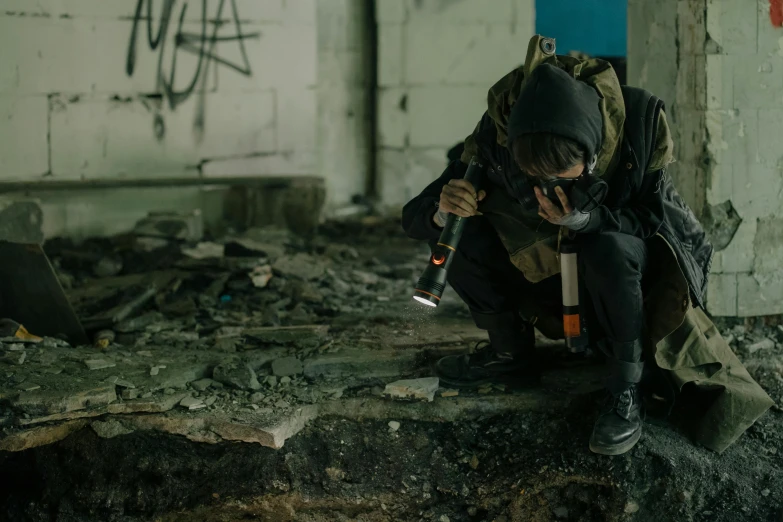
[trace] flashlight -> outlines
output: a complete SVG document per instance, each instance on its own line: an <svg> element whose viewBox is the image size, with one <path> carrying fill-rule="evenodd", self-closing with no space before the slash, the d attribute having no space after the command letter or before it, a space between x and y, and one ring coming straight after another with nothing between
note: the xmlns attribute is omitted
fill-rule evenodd
<svg viewBox="0 0 783 522"><path fill-rule="evenodd" d="M588 337L587 324L580 303L580 288L578 269L578 244L570 238L564 237L561 242L560 249L560 255L562 286L563 316L564 331L567 347L571 353L582 353L588 348Z"/></svg>
<svg viewBox="0 0 783 522"><path fill-rule="evenodd" d="M466 218L453 214L449 214L437 244L433 251L428 264L418 281L414 291L413 299L427 306L434 307L438 306L445 288L448 270L462 235ZM475 155L470 161L464 179L470 182L477 192L483 176L487 166Z"/></svg>

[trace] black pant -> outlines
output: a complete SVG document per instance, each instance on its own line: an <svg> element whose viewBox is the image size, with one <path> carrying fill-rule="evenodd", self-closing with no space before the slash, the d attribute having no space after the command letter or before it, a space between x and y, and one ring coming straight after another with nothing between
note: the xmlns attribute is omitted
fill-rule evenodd
<svg viewBox="0 0 783 522"><path fill-rule="evenodd" d="M510 261L508 253L486 218L478 216L469 219L448 274L448 282L469 307L477 327L488 330L492 343L502 343L495 349L511 352L518 349L511 340L520 336L511 333L519 330L520 318L519 311L524 302L534 302L556 316L562 315L560 276L551 277L536 284L530 283ZM592 305L590 330L592 339L606 338L610 342L625 343L639 339L643 324L642 276L646 269L648 253L645 241L633 236L617 233L601 233L579 236L579 270ZM630 357L622 357L630 362L637 362L641 356L639 352Z"/></svg>

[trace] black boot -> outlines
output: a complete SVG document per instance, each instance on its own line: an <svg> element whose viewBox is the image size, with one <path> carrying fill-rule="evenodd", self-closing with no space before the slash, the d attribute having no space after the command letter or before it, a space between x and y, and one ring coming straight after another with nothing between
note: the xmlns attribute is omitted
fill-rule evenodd
<svg viewBox="0 0 783 522"><path fill-rule="evenodd" d="M643 370L641 341L636 341L629 343L611 343L614 356L610 359L611 369L607 386L609 393L607 404L596 421L589 445L591 451L605 455L620 455L633 448L640 438L643 426L639 385Z"/></svg>
<svg viewBox="0 0 783 522"><path fill-rule="evenodd" d="M598 417L589 444L590 450L596 453L606 455L619 455L625 453L634 447L641 437L643 421L642 420L638 386L636 384L615 397L610 395L607 406Z"/></svg>
<svg viewBox="0 0 783 522"><path fill-rule="evenodd" d="M525 325L513 333L513 343L511 343L508 332L489 331L491 342L479 342L472 354L447 356L440 359L435 365L435 372L443 384L459 388L474 388L489 383L502 383L514 387L524 387L537 383L541 375L535 358L535 340L533 326Z"/></svg>

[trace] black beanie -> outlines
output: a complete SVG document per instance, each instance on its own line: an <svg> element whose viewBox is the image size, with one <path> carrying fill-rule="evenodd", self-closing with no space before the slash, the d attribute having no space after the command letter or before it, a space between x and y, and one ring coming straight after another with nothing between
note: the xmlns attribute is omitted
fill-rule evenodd
<svg viewBox="0 0 783 522"><path fill-rule="evenodd" d="M590 85L575 79L568 73L550 64L542 64L537 66L526 80L509 116L507 145L510 150L514 141L523 134L546 132L572 139L587 149L590 157L598 153L602 144L602 132L603 120L599 105L600 97Z"/></svg>

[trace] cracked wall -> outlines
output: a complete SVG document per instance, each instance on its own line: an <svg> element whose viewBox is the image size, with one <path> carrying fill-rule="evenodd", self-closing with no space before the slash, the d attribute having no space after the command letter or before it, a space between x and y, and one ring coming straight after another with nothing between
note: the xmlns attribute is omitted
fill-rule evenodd
<svg viewBox="0 0 783 522"><path fill-rule="evenodd" d="M378 144L377 169L380 195L383 203L401 206L442 173L446 163L446 151L472 132L486 108L487 90L501 77L524 62L528 41L534 33L534 0L493 0L491 10L484 0L376 0L378 31Z"/></svg>
<svg viewBox="0 0 783 522"><path fill-rule="evenodd" d="M250 176L324 175L332 206L347 202L355 193L363 193L367 159L361 153L365 110L355 89L363 87L356 56L363 20L357 10L358 0L319 2L312 0L182 0L105 2L101 0L5 0L0 11L0 62L0 181L41 182L44 189L46 181ZM114 190L96 194L44 195L45 229L48 234L109 234L127 229L150 209L199 207L205 195L198 187L148 191ZM342 141L324 140L318 135L328 132Z"/></svg>
<svg viewBox="0 0 783 522"><path fill-rule="evenodd" d="M716 248L708 295L708 309L712 314L730 316L757 316L783 313L783 253L781 245L783 229L783 151L779 137L783 131L783 29L773 23L768 0L669 0L653 3L631 0L629 4L629 83L650 89L665 100L675 135L677 162L670 170L677 187L705 224Z"/></svg>

